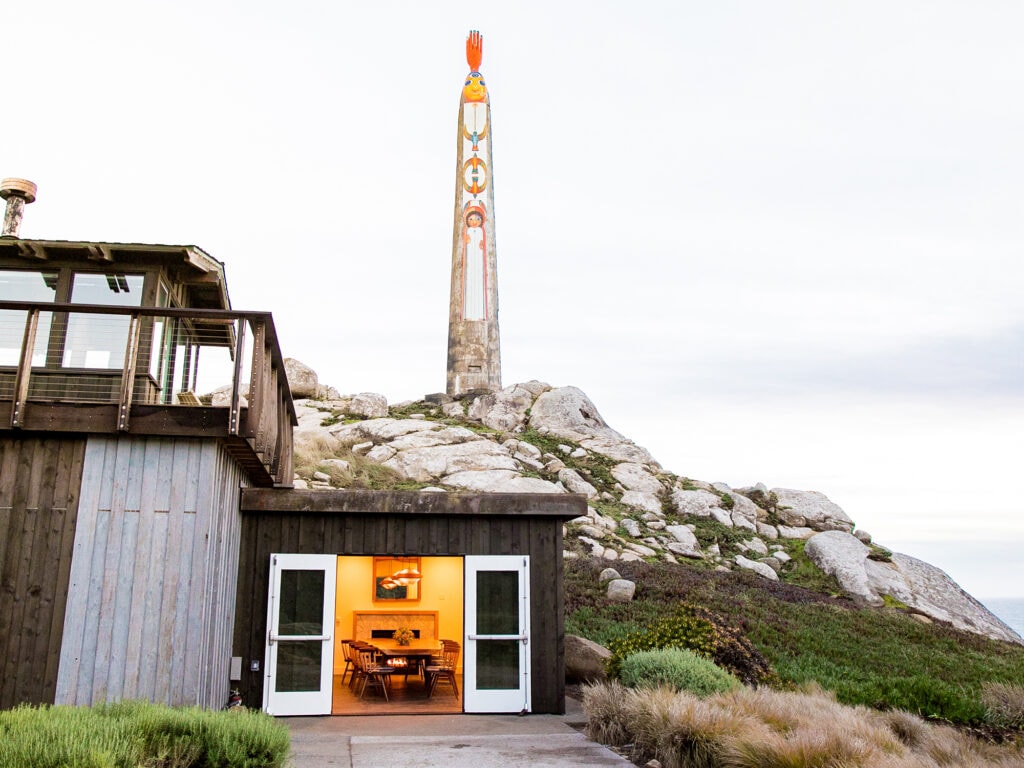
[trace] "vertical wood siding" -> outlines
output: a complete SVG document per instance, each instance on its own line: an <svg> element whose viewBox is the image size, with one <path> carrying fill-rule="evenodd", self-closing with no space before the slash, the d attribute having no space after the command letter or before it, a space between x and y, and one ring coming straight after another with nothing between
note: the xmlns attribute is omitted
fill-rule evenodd
<svg viewBox="0 0 1024 768"><path fill-rule="evenodd" d="M0 710L21 703L53 703L57 685L58 665L85 447L84 438L55 439L7 437L0 439Z"/></svg>
<svg viewBox="0 0 1024 768"><path fill-rule="evenodd" d="M362 555L399 554L427 556L490 555L530 555L532 712L539 713L562 713L564 709L564 613L562 581L562 520L530 516L357 514L348 513L244 512L243 521L235 628L234 654L243 657L242 696L249 705L263 701L263 672L248 672L250 660L264 661L270 553Z"/></svg>
<svg viewBox="0 0 1024 768"><path fill-rule="evenodd" d="M245 475L219 443L210 440L124 437L90 437L85 448L84 468L55 701L61 704L85 705L103 701L138 698L174 705L222 706L227 698L240 526L239 498Z"/></svg>

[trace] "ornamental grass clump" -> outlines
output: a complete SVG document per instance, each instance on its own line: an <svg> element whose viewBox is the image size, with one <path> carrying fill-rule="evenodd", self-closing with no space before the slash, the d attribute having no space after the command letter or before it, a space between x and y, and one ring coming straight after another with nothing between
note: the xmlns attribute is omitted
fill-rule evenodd
<svg viewBox="0 0 1024 768"><path fill-rule="evenodd" d="M243 709L216 712L194 708L175 708L133 701L89 707L49 706L32 707L25 705L0 713L0 768L138 768L281 768L287 760L290 744L287 727L262 713Z"/></svg>
<svg viewBox="0 0 1024 768"><path fill-rule="evenodd" d="M620 678L627 687L635 688L644 687L649 688L666 687L674 691L687 691L701 697L733 690L742 685L735 677L708 660L688 650L677 648L666 648L647 651L641 651L626 657L621 663Z"/></svg>
<svg viewBox="0 0 1024 768"><path fill-rule="evenodd" d="M1010 684L987 682L982 685L981 699L986 711L986 720L995 726L1024 730L1024 687Z"/></svg>
<svg viewBox="0 0 1024 768"><path fill-rule="evenodd" d="M664 768L953 768L1020 768L1024 763L1024 746L986 743L945 725L930 724L915 715L840 704L832 694L812 686L800 691L740 688L702 699L688 692L673 693L666 688L627 689L615 682L583 687L583 706L587 719L587 732L592 738L624 748L638 765L657 758Z"/></svg>

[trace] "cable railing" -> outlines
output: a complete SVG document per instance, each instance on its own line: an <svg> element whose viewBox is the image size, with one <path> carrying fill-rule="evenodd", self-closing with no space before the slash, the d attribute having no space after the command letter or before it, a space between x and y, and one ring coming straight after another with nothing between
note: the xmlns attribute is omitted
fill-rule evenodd
<svg viewBox="0 0 1024 768"><path fill-rule="evenodd" d="M222 435L249 469L262 467L277 486L292 484L292 427L297 423L271 313L260 312L0 301L0 402L10 401L9 418L0 427L9 429L211 436Z"/></svg>

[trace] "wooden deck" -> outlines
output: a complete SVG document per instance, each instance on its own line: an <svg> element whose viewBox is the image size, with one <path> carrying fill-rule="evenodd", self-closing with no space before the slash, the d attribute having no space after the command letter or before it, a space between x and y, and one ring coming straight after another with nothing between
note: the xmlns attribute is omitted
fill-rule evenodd
<svg viewBox="0 0 1024 768"><path fill-rule="evenodd" d="M347 677L343 684L340 675L334 675L332 715L388 715L411 714L457 714L463 712L462 689L462 674L457 676L459 692L458 697L454 696L450 686L443 684L439 685L432 697L427 698L423 678L412 674L406 679L400 674L392 675L388 693L389 701L385 700L379 689L368 686L362 699L358 695L360 680L353 687Z"/></svg>
<svg viewBox="0 0 1024 768"><path fill-rule="evenodd" d="M24 316L24 334L17 365L0 366L0 433L72 433L219 438L248 474L250 484L261 487L290 487L293 479L292 431L297 421L273 321L269 313L203 309L185 309L0 301L0 311L9 317ZM58 352L48 353L44 366L32 364L37 329L54 349L63 345L68 321L40 323L40 315L98 320L121 319L127 339L122 364L98 369L66 368ZM228 385L226 401L217 407L202 401L192 391L200 371L200 349L204 362L218 350L231 366L223 371ZM188 327L190 336L165 350L160 347L159 328ZM184 363L175 368L177 349ZM154 377L155 368L169 371Z"/></svg>

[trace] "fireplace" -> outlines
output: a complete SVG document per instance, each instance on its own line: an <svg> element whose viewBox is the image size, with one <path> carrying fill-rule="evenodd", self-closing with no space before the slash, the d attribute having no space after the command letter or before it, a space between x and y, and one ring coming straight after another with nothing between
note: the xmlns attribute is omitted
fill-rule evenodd
<svg viewBox="0 0 1024 768"><path fill-rule="evenodd" d="M391 632L400 627L407 627L413 630L419 639L425 641L433 641L438 639L438 611L353 611L353 639L369 641L373 639L374 635L390 637Z"/></svg>

